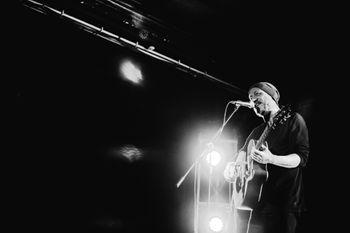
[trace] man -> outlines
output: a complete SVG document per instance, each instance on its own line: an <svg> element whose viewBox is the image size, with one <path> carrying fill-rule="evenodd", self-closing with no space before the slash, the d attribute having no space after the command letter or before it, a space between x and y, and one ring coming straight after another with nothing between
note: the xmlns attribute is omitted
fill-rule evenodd
<svg viewBox="0 0 350 233"><path fill-rule="evenodd" d="M248 90L248 97L254 104L254 111L258 116L263 118L264 122L252 130L239 152L235 161L227 164L224 172L224 176L227 181L234 183L234 192L236 192L235 208L239 209L240 220L244 219L242 212L249 214L245 221L240 221L238 228L240 233L295 233L296 231L299 215L305 208L303 200L303 181L302 172L308 160L309 154L309 145L308 130L303 118L299 113L290 111L286 106L280 106L278 102L280 98L279 91L271 83L265 82L260 82L251 86Z"/></svg>

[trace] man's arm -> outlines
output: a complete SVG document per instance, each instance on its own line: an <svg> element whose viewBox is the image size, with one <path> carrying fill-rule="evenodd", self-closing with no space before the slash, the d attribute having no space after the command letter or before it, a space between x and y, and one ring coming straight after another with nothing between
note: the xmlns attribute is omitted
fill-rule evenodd
<svg viewBox="0 0 350 233"><path fill-rule="evenodd" d="M298 154L294 153L291 154L283 156L279 156L271 154L271 157L269 163L274 165L286 168L293 168L297 167L300 163L301 160Z"/></svg>

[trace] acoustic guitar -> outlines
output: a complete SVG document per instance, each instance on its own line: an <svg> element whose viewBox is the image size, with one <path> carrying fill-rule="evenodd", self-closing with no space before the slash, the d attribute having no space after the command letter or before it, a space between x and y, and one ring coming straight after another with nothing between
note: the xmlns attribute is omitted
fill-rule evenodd
<svg viewBox="0 0 350 233"><path fill-rule="evenodd" d="M263 132L258 140L251 139L248 144L247 148L247 152L245 156L241 159L232 164L234 171L234 178L229 182L233 183L233 187L232 198L234 207L238 209L243 209L252 210L257 204L260 200L261 194L263 188L263 184L267 181L268 177L268 173L267 164L263 164L259 163L252 159L250 155L253 148L258 148L256 149L262 150L262 145L264 145L266 138L271 131L275 129L277 125L282 124L290 117L290 113L291 111L289 106L283 106L278 112L272 121L268 122Z"/></svg>

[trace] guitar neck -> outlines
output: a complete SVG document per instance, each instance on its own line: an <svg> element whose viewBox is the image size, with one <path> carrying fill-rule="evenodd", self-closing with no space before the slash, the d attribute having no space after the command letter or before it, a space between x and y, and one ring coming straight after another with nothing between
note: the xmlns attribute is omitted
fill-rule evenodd
<svg viewBox="0 0 350 233"><path fill-rule="evenodd" d="M256 142L256 148L259 149L265 141L266 138L269 133L275 126L279 121L283 122L283 120L286 120L289 116L290 109L288 106L287 109L283 106L277 113L272 122L268 121L264 130L260 137Z"/></svg>
<svg viewBox="0 0 350 233"><path fill-rule="evenodd" d="M267 124L263 132L260 137L257 141L256 144L256 148L259 149L261 147L265 140L267 136L271 129L272 128L268 125L270 124Z"/></svg>

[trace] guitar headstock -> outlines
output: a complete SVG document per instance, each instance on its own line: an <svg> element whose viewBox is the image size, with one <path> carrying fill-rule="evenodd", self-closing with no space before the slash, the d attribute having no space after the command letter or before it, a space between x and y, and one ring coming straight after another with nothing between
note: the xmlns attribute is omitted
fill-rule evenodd
<svg viewBox="0 0 350 233"><path fill-rule="evenodd" d="M291 115L291 110L290 105L287 105L282 107L274 118L271 127L272 129L276 129L274 128L279 124L283 124Z"/></svg>

